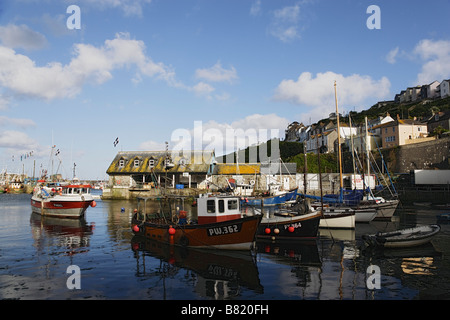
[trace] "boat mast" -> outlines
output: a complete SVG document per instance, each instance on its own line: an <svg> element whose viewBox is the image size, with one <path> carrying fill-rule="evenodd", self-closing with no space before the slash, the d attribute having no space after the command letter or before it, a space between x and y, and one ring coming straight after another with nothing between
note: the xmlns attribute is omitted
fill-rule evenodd
<svg viewBox="0 0 450 320"><path fill-rule="evenodd" d="M351 147L352 153L351 151L352 156L353 172L353 184L355 187L354 189L356 189L356 170L354 155L354 148L353 131L351 118L351 114L349 112L349 119L350 133L351 143ZM353 186L352 185L352 189L353 191Z"/></svg>
<svg viewBox="0 0 450 320"><path fill-rule="evenodd" d="M339 120L338 103L337 96L336 81L334 82L335 96L336 111L337 123L338 143L338 161L339 165L340 183L340 202L344 201L343 200L343 181L342 170L341 151L340 132L340 124Z"/></svg>
<svg viewBox="0 0 450 320"><path fill-rule="evenodd" d="M367 170L367 174L369 178L370 176L370 161L369 154L371 146L370 147L370 142L368 132L368 122L367 117L365 117L365 121L366 133L365 131L366 137L366 154ZM370 185L368 181L369 187Z"/></svg>

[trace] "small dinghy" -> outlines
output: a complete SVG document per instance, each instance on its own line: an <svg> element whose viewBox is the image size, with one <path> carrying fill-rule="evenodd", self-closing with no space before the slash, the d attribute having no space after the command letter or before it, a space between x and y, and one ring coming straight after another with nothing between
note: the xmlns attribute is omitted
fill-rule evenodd
<svg viewBox="0 0 450 320"><path fill-rule="evenodd" d="M440 230L440 225L425 225L423 226L419 226L412 228L404 229L396 231L383 233L378 233L371 235L363 235L362 238L368 245L389 248L404 248L422 245L428 243Z"/></svg>

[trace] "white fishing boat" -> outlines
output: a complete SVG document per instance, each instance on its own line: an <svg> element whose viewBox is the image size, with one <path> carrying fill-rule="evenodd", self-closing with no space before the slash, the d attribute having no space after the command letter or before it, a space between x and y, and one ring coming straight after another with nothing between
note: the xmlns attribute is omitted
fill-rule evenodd
<svg viewBox="0 0 450 320"><path fill-rule="evenodd" d="M89 206L95 207L96 203L93 197L90 193L91 185L74 184L57 187L37 186L34 191L31 200L32 212L45 216L59 217L64 218L80 218L84 216L85 212Z"/></svg>

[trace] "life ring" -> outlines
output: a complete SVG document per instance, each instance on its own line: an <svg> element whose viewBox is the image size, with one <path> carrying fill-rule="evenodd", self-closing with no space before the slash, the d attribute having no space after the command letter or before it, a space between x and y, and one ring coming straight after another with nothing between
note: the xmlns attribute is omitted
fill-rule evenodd
<svg viewBox="0 0 450 320"><path fill-rule="evenodd" d="M255 185L255 181L254 180L250 180L250 185L253 185L251 186Z"/></svg>

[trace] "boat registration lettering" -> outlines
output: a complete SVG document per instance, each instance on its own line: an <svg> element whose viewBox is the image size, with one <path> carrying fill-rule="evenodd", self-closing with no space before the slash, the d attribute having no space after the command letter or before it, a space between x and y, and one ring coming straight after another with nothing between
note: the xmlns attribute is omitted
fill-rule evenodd
<svg viewBox="0 0 450 320"><path fill-rule="evenodd" d="M299 228L303 227L302 226L300 222L296 223L290 224L289 225L285 225L284 228L285 230L289 228L290 227L292 227L296 229Z"/></svg>
<svg viewBox="0 0 450 320"><path fill-rule="evenodd" d="M235 224L231 225L221 227L209 228L208 227L207 232L208 236L215 236L224 235L228 234L237 233L241 231L242 224Z"/></svg>

